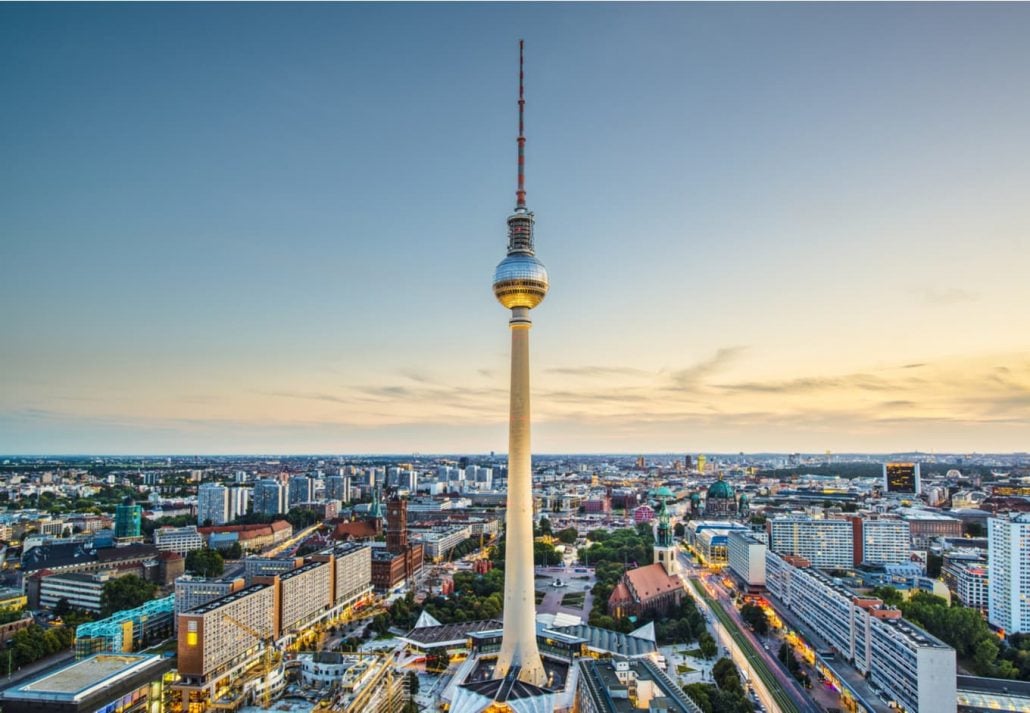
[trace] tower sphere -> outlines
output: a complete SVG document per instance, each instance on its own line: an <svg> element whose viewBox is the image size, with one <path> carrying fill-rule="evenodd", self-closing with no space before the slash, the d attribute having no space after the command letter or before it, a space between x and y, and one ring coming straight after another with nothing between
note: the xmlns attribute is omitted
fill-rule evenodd
<svg viewBox="0 0 1030 713"><path fill-rule="evenodd" d="M532 255L515 253L508 256L497 266L494 274L493 291L499 302L507 309L522 308L533 309L544 299L549 287L548 273L542 262Z"/></svg>

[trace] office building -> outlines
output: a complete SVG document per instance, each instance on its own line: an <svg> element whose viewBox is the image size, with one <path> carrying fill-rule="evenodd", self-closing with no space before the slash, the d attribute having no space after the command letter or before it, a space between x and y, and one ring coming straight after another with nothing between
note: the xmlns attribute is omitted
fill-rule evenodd
<svg viewBox="0 0 1030 713"><path fill-rule="evenodd" d="M1010 517L993 517L988 519L988 621L1007 635L1030 632L1030 513L1021 513Z"/></svg>
<svg viewBox="0 0 1030 713"><path fill-rule="evenodd" d="M255 483L253 495L255 513L270 515L282 514L287 511L286 494L286 487L277 481L263 478Z"/></svg>
<svg viewBox="0 0 1030 713"><path fill-rule="evenodd" d="M108 572L87 573L83 572L73 572L64 574L56 574L44 577L40 580L39 597L39 605L44 608L53 609L64 599L71 608L97 613L102 610L103 586L114 577Z"/></svg>
<svg viewBox="0 0 1030 713"><path fill-rule="evenodd" d="M146 602L139 607L119 611L106 619L80 624L76 629L75 650L77 659L100 653L132 653L164 640L173 633L174 611L174 598L169 596Z"/></svg>
<svg viewBox="0 0 1030 713"><path fill-rule="evenodd" d="M882 488L886 494L909 495L918 495L921 491L920 468L919 463L909 463L893 462L883 464Z"/></svg>
<svg viewBox="0 0 1030 713"><path fill-rule="evenodd" d="M229 506L228 489L221 485L209 482L201 484L198 488L198 524L216 526L226 524L229 520Z"/></svg>
<svg viewBox="0 0 1030 713"><path fill-rule="evenodd" d="M185 556L188 552L204 548L204 539L198 530L197 526L186 526L181 528L171 527L162 527L154 531L154 545L160 551L167 551L176 552Z"/></svg>
<svg viewBox="0 0 1030 713"><path fill-rule="evenodd" d="M727 537L727 563L729 568L733 573L745 586L749 590L764 588L766 581L766 544L745 531L729 531Z"/></svg>
<svg viewBox="0 0 1030 713"><path fill-rule="evenodd" d="M142 506L135 504L130 497L126 497L122 502L116 506L115 517L115 537L120 543L137 542L142 542L142 534L141 530L142 520Z"/></svg>
<svg viewBox="0 0 1030 713"><path fill-rule="evenodd" d="M783 557L771 551L767 553L767 591L777 606L786 608L841 656L851 663L891 700L912 713L927 711L954 713L956 709L956 659L954 650L925 631L903 620L900 610L887 607L878 598L858 595L798 558Z"/></svg>
<svg viewBox="0 0 1030 713"><path fill-rule="evenodd" d="M770 519L767 523L767 531L769 539L769 550L782 554L789 554L803 557L815 567L830 568L849 568L853 565L854 551L852 523L848 521L830 519L818 520L807 517L791 516Z"/></svg>

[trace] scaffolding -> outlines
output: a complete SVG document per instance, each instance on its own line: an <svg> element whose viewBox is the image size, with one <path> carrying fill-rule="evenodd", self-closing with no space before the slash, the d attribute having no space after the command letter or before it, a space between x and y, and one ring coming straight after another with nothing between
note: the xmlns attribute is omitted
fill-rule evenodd
<svg viewBox="0 0 1030 713"><path fill-rule="evenodd" d="M79 625L76 630L75 648L76 658L80 659L98 653L131 653L139 650L145 646L171 635L174 621L174 595L150 601L137 608L121 611L106 619Z"/></svg>

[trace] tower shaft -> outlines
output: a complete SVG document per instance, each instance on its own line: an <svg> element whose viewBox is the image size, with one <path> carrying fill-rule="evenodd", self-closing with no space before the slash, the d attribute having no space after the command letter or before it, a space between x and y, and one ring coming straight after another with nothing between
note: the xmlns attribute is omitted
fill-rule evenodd
<svg viewBox="0 0 1030 713"><path fill-rule="evenodd" d="M532 482L531 473L529 338L531 324L528 308L514 308L510 324L512 337L507 502L505 532L505 580L502 643L494 674L496 678L504 677L515 666L520 667L518 678L527 683L542 685L547 681L537 644L535 622L535 596Z"/></svg>

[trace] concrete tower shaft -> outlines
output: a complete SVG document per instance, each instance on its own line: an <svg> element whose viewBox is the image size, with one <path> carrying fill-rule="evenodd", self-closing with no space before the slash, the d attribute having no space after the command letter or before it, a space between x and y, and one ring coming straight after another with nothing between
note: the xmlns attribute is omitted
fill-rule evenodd
<svg viewBox="0 0 1030 713"><path fill-rule="evenodd" d="M542 301L549 287L548 275L542 263L534 255L533 234L533 215L525 207L523 44L520 40L519 85L518 182L516 211L508 220L509 233L508 256L496 267L493 292L502 305L511 310L510 328L512 341L511 365L507 497L505 532L505 579L502 644L494 671L495 679L517 674L518 680L538 686L544 685L547 678L537 645L533 544L533 512L531 454L531 423L529 354L530 310Z"/></svg>

